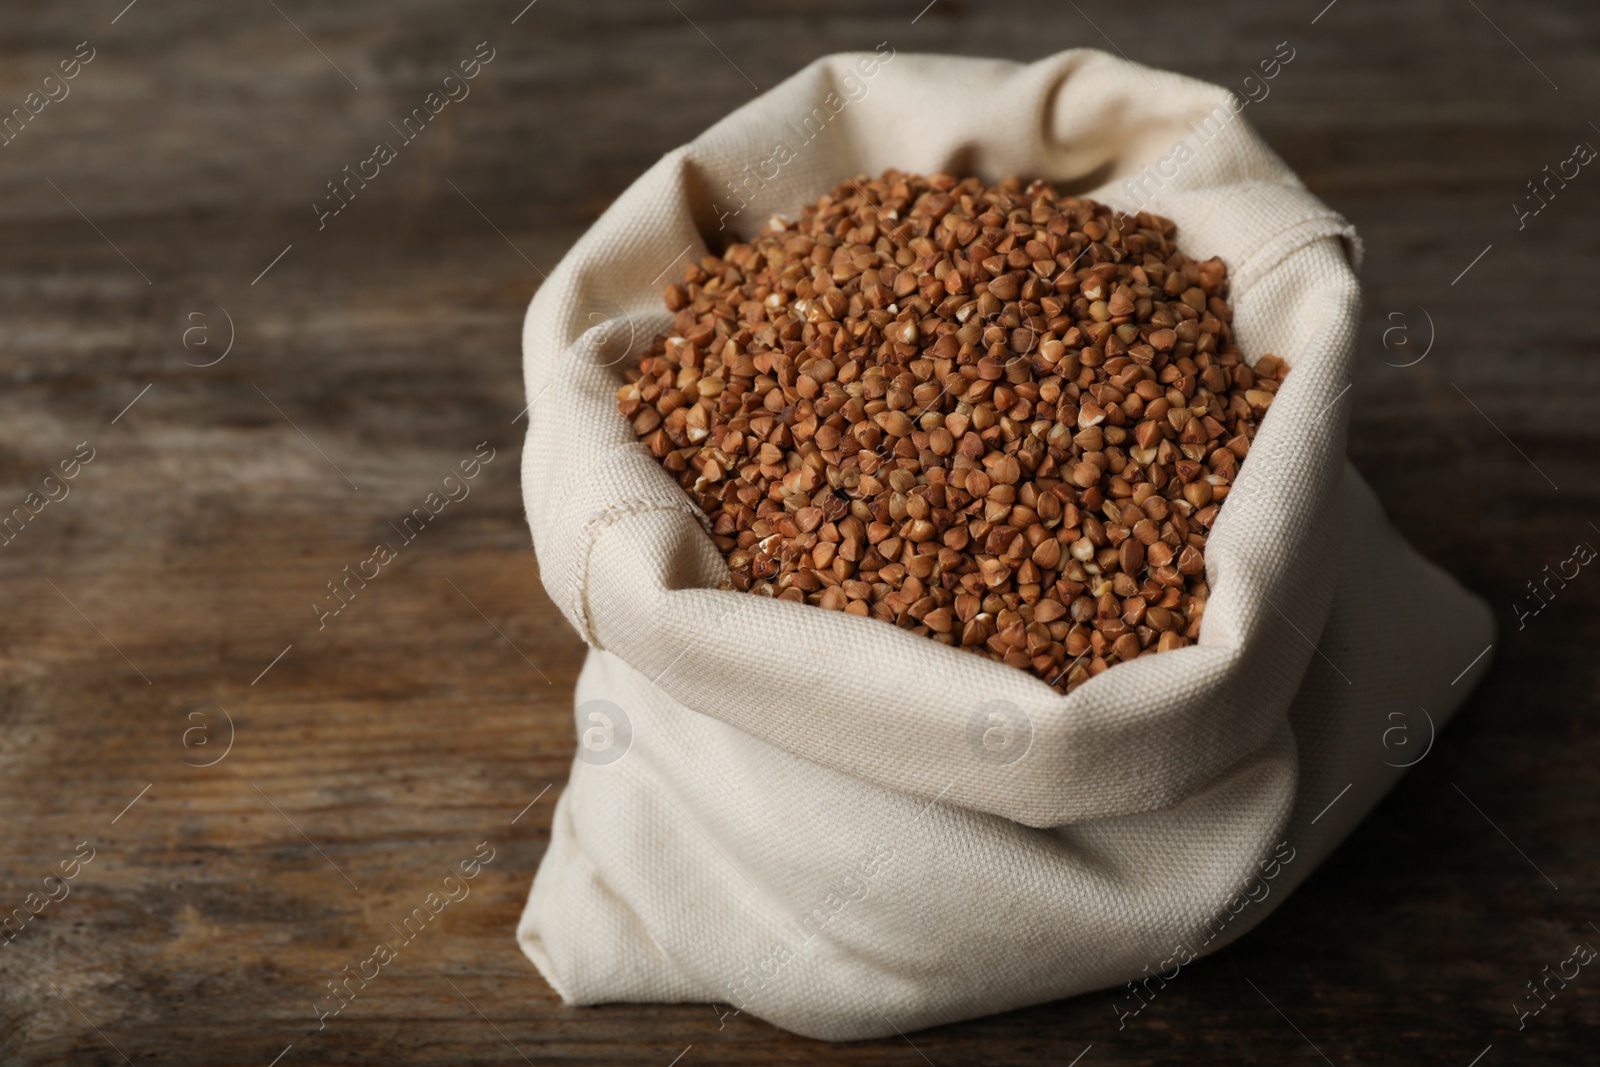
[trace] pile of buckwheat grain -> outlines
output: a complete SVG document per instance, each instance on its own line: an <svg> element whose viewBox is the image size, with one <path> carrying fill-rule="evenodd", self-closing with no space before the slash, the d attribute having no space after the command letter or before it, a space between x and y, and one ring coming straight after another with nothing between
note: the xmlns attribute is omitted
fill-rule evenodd
<svg viewBox="0 0 1600 1067"><path fill-rule="evenodd" d="M756 239L693 263L665 293L674 335L657 337L616 397L643 443L704 510L731 571L728 587L876 618L1031 672L1066 691L1120 661L1184 646L1198 636L1206 595L1205 539L1288 367L1271 354L1248 366L1233 339L1223 263L1195 260L1176 250L1173 222L1147 213L1127 217L1091 200L1060 196L1047 184L888 173L842 184L788 224L776 219Z"/></svg>

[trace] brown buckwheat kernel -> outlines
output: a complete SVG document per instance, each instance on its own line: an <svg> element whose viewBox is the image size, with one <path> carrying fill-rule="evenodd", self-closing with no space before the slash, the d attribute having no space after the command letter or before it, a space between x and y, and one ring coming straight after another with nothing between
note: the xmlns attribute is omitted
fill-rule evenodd
<svg viewBox="0 0 1600 1067"><path fill-rule="evenodd" d="M788 223L776 220L754 240L693 263L665 294L674 332L655 341L617 394L619 410L650 451L702 507L731 570L728 587L879 619L1029 671L1065 692L1122 660L1183 647L1198 636L1207 593L1205 541L1288 366L1270 353L1248 366L1233 339L1223 263L1196 261L1176 250L1174 223L1149 213L1125 216L1091 200L1060 196L1047 184L888 173L843 184Z"/></svg>

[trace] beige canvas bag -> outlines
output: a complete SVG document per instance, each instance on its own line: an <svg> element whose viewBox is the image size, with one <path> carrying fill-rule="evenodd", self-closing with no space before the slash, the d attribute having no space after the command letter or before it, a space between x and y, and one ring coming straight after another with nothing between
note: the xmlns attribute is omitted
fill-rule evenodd
<svg viewBox="0 0 1600 1067"><path fill-rule="evenodd" d="M1489 662L1490 612L1401 541L1344 454L1360 305L1352 228L1311 194L1247 125L1227 91L1083 49L1031 64L876 52L823 58L662 159L612 204L536 294L523 331L529 426L522 471L528 515L546 590L591 648L576 690L579 749L517 937L563 1000L723 1002L802 1034L836 1041L882 1036L1176 972L1255 925L1330 852L1427 746ZM1205 555L1211 595L1198 645L1117 666L1064 697L1029 674L873 620L716 588L727 572L696 507L648 454L614 406L623 364L670 324L660 292L688 263L857 175L889 169L1050 179L1061 189L1174 218L1185 251L1229 264L1237 339L1249 358L1272 351L1293 366L1214 529ZM1124 1020L1142 1005L1135 987L1114 1008Z"/></svg>

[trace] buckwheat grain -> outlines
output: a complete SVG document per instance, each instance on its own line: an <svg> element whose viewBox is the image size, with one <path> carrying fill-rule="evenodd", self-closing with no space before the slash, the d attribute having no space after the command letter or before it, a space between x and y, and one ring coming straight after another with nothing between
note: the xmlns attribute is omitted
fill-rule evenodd
<svg viewBox="0 0 1600 1067"><path fill-rule="evenodd" d="M1198 636L1206 600L1205 541L1288 367L1270 353L1249 366L1233 339L1225 267L1219 259L1196 261L1176 249L1174 223L1152 214L1123 215L1088 199L1060 196L1047 184L888 173L844 183L787 223L776 220L755 239L692 263L664 295L674 332L655 340L616 397L642 442L704 510L730 569L728 587L872 617L1029 671L1066 691L1118 662L1183 647Z"/></svg>

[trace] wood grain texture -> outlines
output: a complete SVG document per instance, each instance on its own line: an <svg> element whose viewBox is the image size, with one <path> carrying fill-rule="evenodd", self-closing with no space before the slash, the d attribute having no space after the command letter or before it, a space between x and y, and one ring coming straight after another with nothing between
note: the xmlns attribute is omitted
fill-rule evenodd
<svg viewBox="0 0 1600 1067"><path fill-rule="evenodd" d="M0 909L17 908L84 841L95 858L0 951L0 1062L29 1064L524 1064L1069 1064L1198 1063L1441 1064L1568 1064L1592 1061L1600 975L1586 971L1519 1032L1511 1004L1580 939L1599 943L1595 699L1600 577L1585 571L1519 630L1511 601L1582 539L1600 544L1594 267L1600 240L1600 172L1588 167L1520 230L1511 204L1581 139L1600 146L1600 14L1589 4L1493 0L1107 5L947 1L879 4L633 0L310 5L99 0L0 14L0 114L10 110L85 39L95 58L0 151L0 510L17 506L82 441L96 458L0 551L6 609L0 613ZM898 49L1031 58L1086 44L1234 87L1284 39L1297 56L1246 115L1308 184L1364 234L1367 358L1350 396L1350 453L1413 544L1492 602L1503 629L1487 679L1433 751L1316 875L1250 937L1189 969L1122 1031L1104 993L885 1041L821 1046L712 1005L561 1007L511 938L571 756L570 695L583 647L542 593L519 502L520 318L543 273L642 169L754 94L824 53L886 41ZM496 57L434 124L319 232L312 203L484 39ZM496 858L325 1030L311 1005L483 841ZM471 486L321 630L311 606L484 440L496 453Z"/></svg>

